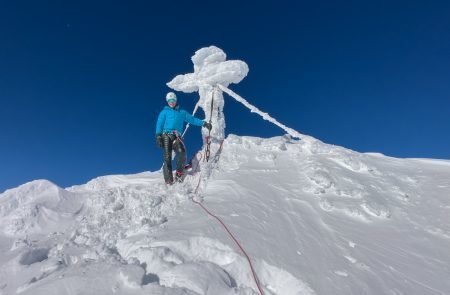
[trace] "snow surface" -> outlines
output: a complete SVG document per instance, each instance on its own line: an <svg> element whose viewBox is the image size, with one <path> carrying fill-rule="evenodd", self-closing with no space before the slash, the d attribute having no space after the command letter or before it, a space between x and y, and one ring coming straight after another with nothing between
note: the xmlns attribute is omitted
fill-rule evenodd
<svg viewBox="0 0 450 295"><path fill-rule="evenodd" d="M376 154L363 154L316 140L312 142L294 140L287 136L266 139L231 135L225 140L222 154L207 163L201 162L198 172L187 176L185 183L165 188L161 171L99 177L85 184L64 189L46 180L33 181L0 194L0 294L166 294L230 294L251 295L259 294L247 262L242 254L220 225L190 199L195 198L224 220L251 257L265 295L334 294L450 294L450 161L422 159L398 159ZM199 197L193 194L200 178Z"/></svg>

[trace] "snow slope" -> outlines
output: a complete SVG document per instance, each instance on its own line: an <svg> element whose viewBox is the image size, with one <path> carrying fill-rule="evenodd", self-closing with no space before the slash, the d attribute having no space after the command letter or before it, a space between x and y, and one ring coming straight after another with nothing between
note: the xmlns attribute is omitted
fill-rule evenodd
<svg viewBox="0 0 450 295"><path fill-rule="evenodd" d="M419 159L396 159L377 154L363 154L317 141L296 141L286 136L266 139L230 135L225 141L219 162L200 163L199 172L187 176L185 183L166 188L160 171L137 174L99 177L83 185L63 189L45 180L37 180L0 194L0 294L215 294L259 294L244 256L217 221L206 214L191 198L198 200L210 210L222 218L249 254L265 293L269 295L334 294L450 294L450 161ZM200 179L199 196L193 194Z"/></svg>

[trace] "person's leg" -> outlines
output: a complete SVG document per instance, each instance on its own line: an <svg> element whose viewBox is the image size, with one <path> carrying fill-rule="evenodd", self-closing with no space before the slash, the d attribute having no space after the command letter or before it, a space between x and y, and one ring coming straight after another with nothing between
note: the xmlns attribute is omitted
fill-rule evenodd
<svg viewBox="0 0 450 295"><path fill-rule="evenodd" d="M173 139L172 135L167 134L163 134L163 153L164 161L163 170L164 178L166 183L173 183L172 164L172 148Z"/></svg>
<svg viewBox="0 0 450 295"><path fill-rule="evenodd" d="M176 139L173 144L173 148L177 154L177 158L176 173L179 179L181 177L183 173L186 160L186 153L184 145L181 141L180 139Z"/></svg>

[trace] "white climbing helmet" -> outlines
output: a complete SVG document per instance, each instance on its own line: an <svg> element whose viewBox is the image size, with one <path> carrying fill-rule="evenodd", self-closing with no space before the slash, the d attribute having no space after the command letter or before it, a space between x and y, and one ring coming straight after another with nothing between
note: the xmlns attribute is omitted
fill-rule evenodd
<svg viewBox="0 0 450 295"><path fill-rule="evenodd" d="M166 101L173 100L177 101L177 98L175 93L173 92L168 92L166 96Z"/></svg>

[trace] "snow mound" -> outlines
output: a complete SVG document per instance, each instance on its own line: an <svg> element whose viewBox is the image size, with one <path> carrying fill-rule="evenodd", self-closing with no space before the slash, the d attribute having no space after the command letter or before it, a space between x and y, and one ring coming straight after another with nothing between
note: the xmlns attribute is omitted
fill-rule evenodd
<svg viewBox="0 0 450 295"><path fill-rule="evenodd" d="M46 180L37 180L22 185L15 189L8 190L0 195L0 224L6 225L0 229L4 234L12 236L17 235L25 235L38 232L45 233L57 228L61 228L61 222L71 218L78 213L82 208L82 198L77 194L66 191Z"/></svg>
<svg viewBox="0 0 450 295"><path fill-rule="evenodd" d="M317 141L300 141L284 136L266 139L231 135L225 140L221 154L213 148L210 162L200 162L197 172L188 174L184 183L168 187L163 184L161 171L129 175L115 175L99 177L85 184L63 189L45 180L34 181L0 194L0 294L214 294L259 295L247 259L216 220L208 216L192 199L200 200L207 208L222 219L249 254L262 287L266 295L335 294L450 294L448 266L450 262L450 166L447 161L419 159L396 159L377 154L363 154ZM222 60L219 51L210 61Z"/></svg>

